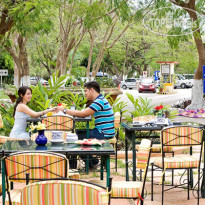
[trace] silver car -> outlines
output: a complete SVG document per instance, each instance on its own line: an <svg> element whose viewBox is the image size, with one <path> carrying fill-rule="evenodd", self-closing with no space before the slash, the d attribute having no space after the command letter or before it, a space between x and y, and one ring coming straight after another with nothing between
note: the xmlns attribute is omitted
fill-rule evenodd
<svg viewBox="0 0 205 205"><path fill-rule="evenodd" d="M137 88L137 80L134 78L128 78L124 81L121 81L120 86L121 88L125 89L129 88L130 89Z"/></svg>
<svg viewBox="0 0 205 205"><path fill-rule="evenodd" d="M31 85L35 85L34 86L38 84L39 81L42 85L47 85L45 86L49 85L48 81L43 79L44 78L34 77L30 77L30 81Z"/></svg>

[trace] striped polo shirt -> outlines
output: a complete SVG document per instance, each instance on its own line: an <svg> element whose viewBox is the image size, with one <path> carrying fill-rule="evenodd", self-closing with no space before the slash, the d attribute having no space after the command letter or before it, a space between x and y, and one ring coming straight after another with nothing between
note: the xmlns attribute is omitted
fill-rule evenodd
<svg viewBox="0 0 205 205"><path fill-rule="evenodd" d="M90 108L95 111L94 115L95 121L95 128L97 128L101 134L102 133L103 133L105 137L112 137L115 135L114 122L114 113L111 106L106 98L103 97L101 93L93 102L89 107Z"/></svg>

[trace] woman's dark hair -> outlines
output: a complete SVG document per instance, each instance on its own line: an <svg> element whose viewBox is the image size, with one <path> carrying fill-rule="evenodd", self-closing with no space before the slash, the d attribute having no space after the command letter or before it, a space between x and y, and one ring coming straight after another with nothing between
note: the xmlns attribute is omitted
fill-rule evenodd
<svg viewBox="0 0 205 205"><path fill-rule="evenodd" d="M22 102L22 98L21 95L24 96L25 95L27 90L29 89L31 92L32 94L32 89L30 87L26 86L21 86L18 91L18 99L17 97L16 103L14 107L14 111L13 116L15 116L16 109L19 103Z"/></svg>
<svg viewBox="0 0 205 205"><path fill-rule="evenodd" d="M95 81L90 81L92 82L88 82L84 84L84 87L88 88L86 89L91 89L92 88L98 93L100 93L100 87L99 83Z"/></svg>

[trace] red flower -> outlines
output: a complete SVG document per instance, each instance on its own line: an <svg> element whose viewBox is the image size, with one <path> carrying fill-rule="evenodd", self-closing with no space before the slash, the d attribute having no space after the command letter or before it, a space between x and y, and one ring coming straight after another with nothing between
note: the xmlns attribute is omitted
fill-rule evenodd
<svg viewBox="0 0 205 205"><path fill-rule="evenodd" d="M6 107L2 102L1 105L2 107Z"/></svg>
<svg viewBox="0 0 205 205"><path fill-rule="evenodd" d="M158 111L162 109L163 109L163 105L159 105L161 106L156 106L154 109Z"/></svg>
<svg viewBox="0 0 205 205"><path fill-rule="evenodd" d="M58 106L62 106L62 103L59 103Z"/></svg>

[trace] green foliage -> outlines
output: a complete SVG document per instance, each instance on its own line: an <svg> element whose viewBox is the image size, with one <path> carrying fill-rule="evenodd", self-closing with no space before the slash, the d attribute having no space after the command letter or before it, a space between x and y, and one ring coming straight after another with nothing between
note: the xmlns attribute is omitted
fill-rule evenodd
<svg viewBox="0 0 205 205"><path fill-rule="evenodd" d="M9 135L14 123L13 113L14 109L14 104L12 104L1 101L0 104L0 112L2 117L3 123L3 128L0 128L0 131L1 135L9 136Z"/></svg>
<svg viewBox="0 0 205 205"><path fill-rule="evenodd" d="M71 72L71 76L72 74L75 78L79 79L81 77L85 77L86 75L86 68L82 66L80 66L72 68Z"/></svg>
<svg viewBox="0 0 205 205"><path fill-rule="evenodd" d="M95 78L98 83L99 83L101 88L117 87L116 86L116 85L113 80L112 78L104 77L97 77Z"/></svg>
<svg viewBox="0 0 205 205"><path fill-rule="evenodd" d="M73 103L74 103L75 107L76 110L80 110L85 109L86 104L87 100L85 97L83 88L82 90L82 94L77 94L79 93L73 94L72 92L68 91L68 97L67 99L70 105Z"/></svg>
<svg viewBox="0 0 205 205"><path fill-rule="evenodd" d="M51 104L58 104L58 103L66 101L68 92L65 90L61 90L60 88L64 83L65 78L67 77L66 75L64 76L58 77L58 72L55 73L57 74L53 73L52 78L52 82L50 78L49 81L48 79L49 85L48 87L45 87L39 83L34 87L32 87L32 98L29 104L30 108L34 110L44 110L51 106Z"/></svg>
<svg viewBox="0 0 205 205"><path fill-rule="evenodd" d="M119 97L114 100L111 98L108 99L108 100L112 106L114 113L117 112L118 112L122 111L122 115L128 111L129 110L125 110L123 109L127 106L127 102L122 101L120 102L119 102L121 98Z"/></svg>
<svg viewBox="0 0 205 205"><path fill-rule="evenodd" d="M128 98L131 102L133 105L135 110L131 112L130 112L133 117L148 115L150 115L152 112L153 106L151 104L152 100L150 98L149 100L146 98L138 97L140 98L134 99L134 98L131 94L127 93L126 94ZM132 117L127 115L126 117L127 121L132 121Z"/></svg>

